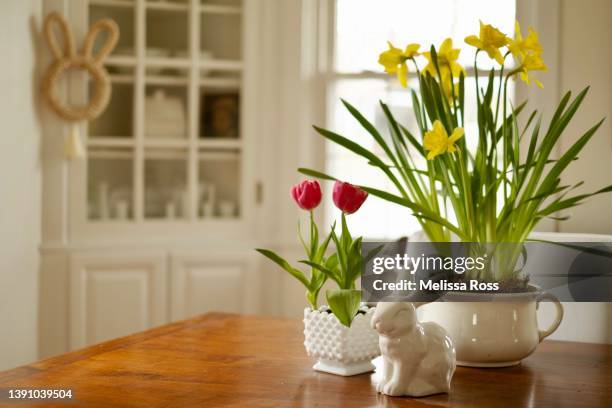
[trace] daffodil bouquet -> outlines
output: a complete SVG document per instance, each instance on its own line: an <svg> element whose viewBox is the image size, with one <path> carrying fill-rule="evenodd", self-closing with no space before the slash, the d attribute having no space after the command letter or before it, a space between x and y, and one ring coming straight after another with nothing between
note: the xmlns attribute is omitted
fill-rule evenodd
<svg viewBox="0 0 612 408"><path fill-rule="evenodd" d="M483 244L487 248L496 243L523 243L539 221L546 217L561 219L557 214L582 202L593 195L612 191L612 185L587 194L578 194L573 190L580 185L562 185L562 174L596 132L603 120L586 131L558 159L552 159L551 154L587 94L588 87L572 99L571 92L565 94L547 125L542 125L542 116L535 110L527 116L523 115L526 102L513 106L508 96L508 82L518 77L528 84L542 85L534 76L534 72L548 69L542 58L543 52L536 31L530 28L524 38L517 21L514 38L509 38L493 26L481 22L479 35L468 36L464 42L476 48L474 62L478 134L465 134L465 70L458 62L460 52L448 38L436 49L433 45L428 52L420 52L420 44L410 44L403 50L389 43L389 49L380 54L379 62L389 74L396 75L401 85L407 88L409 67L413 68L418 79L418 88L410 91L419 134L414 135L394 117L386 103L379 103L388 123L390 139L385 138L379 130L348 102L342 101L347 109L381 148L385 155L378 156L369 149L344 136L315 126L316 131L329 140L364 158L368 164L381 170L394 186L394 191L385 191L369 186L360 186L372 195L409 208L432 242L458 240ZM497 258L497 267L492 266L474 276L483 280L500 281L516 279L515 265L521 256L520 244L517 250ZM478 69L478 54L485 52L494 62L494 67L486 72ZM303 174L334 180L332 176L310 169L299 169ZM467 138L476 148L468 149Z"/></svg>

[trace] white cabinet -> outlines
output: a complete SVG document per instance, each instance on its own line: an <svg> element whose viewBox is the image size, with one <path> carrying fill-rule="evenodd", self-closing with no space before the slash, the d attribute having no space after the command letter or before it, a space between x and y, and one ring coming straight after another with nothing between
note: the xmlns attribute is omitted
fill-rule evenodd
<svg viewBox="0 0 612 408"><path fill-rule="evenodd" d="M202 1L44 0L43 14L55 11L66 17L79 48L91 24L102 18L113 18L122 30L118 46L104 62L110 77L113 95L106 111L93 122L79 124L80 133L87 156L68 162L61 142L72 128L45 108L43 122L43 221L39 339L41 358L209 311L260 313L261 285L252 268L260 202L264 185L257 164L265 147L258 113L261 108L259 39L259 0ZM58 85L58 91L69 105L82 105L90 99L91 81L84 75L71 73ZM172 129L167 128L171 121L163 116L172 105L175 112ZM48 52L42 65L54 62Z"/></svg>
<svg viewBox="0 0 612 408"><path fill-rule="evenodd" d="M142 252L122 254L100 252L98 253L72 256L70 270L70 347L75 348L84 346L147 329L167 322L167 278L166 257L162 254L151 252Z"/></svg>
<svg viewBox="0 0 612 408"><path fill-rule="evenodd" d="M254 267L254 255L246 251L218 251L186 250L167 253L163 251L98 251L78 252L70 256L68 297L69 301L69 312L68 321L70 350L140 331L172 321L183 319L209 312L259 313L261 282Z"/></svg>
<svg viewBox="0 0 612 408"><path fill-rule="evenodd" d="M240 313L254 313L258 311L260 288L260 282L253 267L252 256L243 253L225 252L210 254L199 252L180 252L173 255L171 259L171 319L175 320L187 318L200 314L213 311Z"/></svg>

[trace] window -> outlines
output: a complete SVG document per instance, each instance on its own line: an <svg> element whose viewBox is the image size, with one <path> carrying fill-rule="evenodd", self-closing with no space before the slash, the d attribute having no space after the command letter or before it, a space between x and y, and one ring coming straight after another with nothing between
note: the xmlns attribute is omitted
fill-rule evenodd
<svg viewBox="0 0 612 408"><path fill-rule="evenodd" d="M383 157L383 153L341 104L340 98L345 99L358 108L381 132L386 131L386 123L378 104L380 99L389 105L398 120L416 134L418 133L412 112L411 101L408 91L400 87L396 79L384 73L382 68L377 62L379 53L387 48L387 40L402 48L413 42L422 44L421 52L427 50L432 43L437 47L447 37L451 36L455 48L461 48L460 62L466 67L466 137L476 134L476 112L467 110L475 96L473 76L473 48L464 43L464 37L478 32L480 19L499 28L509 36L513 36L516 11L515 0L432 0L415 2L402 0L336 0L332 44L332 65L327 84L328 108L327 115L329 128L352 139ZM352 231L368 238L388 239L407 235L421 228L408 209L371 197L363 206L358 217L350 219ZM363 159L332 143L326 143L326 169L328 173L351 182L373 186L393 191L392 185L378 169L364 165ZM331 203L327 205L327 220L330 224L338 216ZM481 52L478 63L480 68L491 68L491 61ZM412 71L412 78L408 87L416 87L415 75Z"/></svg>

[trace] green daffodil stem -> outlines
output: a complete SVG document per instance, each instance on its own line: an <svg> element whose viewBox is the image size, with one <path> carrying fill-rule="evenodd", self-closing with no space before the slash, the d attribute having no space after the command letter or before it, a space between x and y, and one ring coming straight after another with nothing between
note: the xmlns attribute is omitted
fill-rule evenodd
<svg viewBox="0 0 612 408"><path fill-rule="evenodd" d="M415 68L416 74L417 74L417 78L420 77L421 74L420 71L418 64L415 59L416 58L412 57L410 58L409 58L412 62Z"/></svg>
<svg viewBox="0 0 612 408"><path fill-rule="evenodd" d="M458 152L459 162L459 174L462 186L462 191L465 191L462 195L464 207L464 211L466 219L466 226L468 230L469 237L474 237L474 232L476 228L476 224L474 221L474 212L472 211L471 194L471 187L468 179L466 163L462 152L459 148Z"/></svg>
<svg viewBox="0 0 612 408"><path fill-rule="evenodd" d="M496 108L494 120L495 125L497 126L498 120L498 114L500 103L500 98L502 91L503 75L505 67L505 64L502 64L500 68L499 79L498 91L497 93ZM510 53L508 51L504 56L504 61ZM505 103L505 98L504 101Z"/></svg>
<svg viewBox="0 0 612 408"><path fill-rule="evenodd" d="M478 72L477 61L478 53L481 51L477 49L475 53L474 60L474 67L475 83L476 89L477 103L480 104L479 77Z"/></svg>

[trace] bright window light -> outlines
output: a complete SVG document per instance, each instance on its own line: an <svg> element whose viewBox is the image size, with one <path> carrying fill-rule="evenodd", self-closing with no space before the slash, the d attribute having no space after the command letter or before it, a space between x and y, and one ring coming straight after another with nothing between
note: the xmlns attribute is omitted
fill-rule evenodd
<svg viewBox="0 0 612 408"><path fill-rule="evenodd" d="M505 0L496 1L484 0L431 0L418 2L402 0L337 0L334 48L335 69L328 85L328 127L352 139L380 156L385 156L367 133L346 110L339 99L344 98L357 108L383 133L387 133L387 125L377 101L382 100L390 106L396 118L416 135L418 131L412 111L412 105L409 93L398 85L395 78L380 74L384 71L377 62L379 53L387 48L387 40L392 41L395 46L402 48L408 43L421 43L424 51L432 43L438 46L447 36L453 38L454 46L462 49L460 61L467 69L473 65L474 49L463 42L466 36L479 33L479 19L498 28L509 36L514 36L515 10L515 1ZM420 229L419 224L407 208L391 204L375 197L370 197L355 217L349 217L351 231L370 239L396 239L410 234ZM328 173L350 182L394 191L393 186L378 168L366 166L363 159L333 143L328 143L326 149L326 165ZM477 134L476 113L474 109L475 90L473 77L467 76L466 81L466 139L469 145L474 141L468 136ZM338 219L338 210L326 199L327 225ZM484 58L479 60L479 68L486 69L492 66L486 55L480 55ZM416 87L415 74L411 71L412 77L408 87ZM513 93L513 87L509 85L509 93Z"/></svg>

